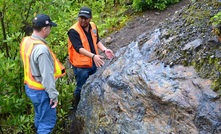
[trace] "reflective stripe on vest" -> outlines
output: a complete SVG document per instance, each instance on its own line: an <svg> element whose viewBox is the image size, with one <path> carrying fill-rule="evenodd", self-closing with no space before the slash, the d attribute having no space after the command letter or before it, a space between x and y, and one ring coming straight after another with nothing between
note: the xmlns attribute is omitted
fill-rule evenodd
<svg viewBox="0 0 221 134"><path fill-rule="evenodd" d="M52 56L54 63L54 77L57 78L65 75L65 69L63 65L59 62L54 54L49 48L45 43L39 40L34 39L30 37L24 37L21 43L20 44L20 53L24 66L24 83L28 85L30 88L38 90L44 90L44 88L42 84L34 79L31 72L30 59L30 58L34 45L38 44L42 44L46 46L47 46L47 47L49 51Z"/></svg>
<svg viewBox="0 0 221 134"><path fill-rule="evenodd" d="M76 66L74 67L84 68L88 68L92 67L93 63L92 58L79 53L75 50L69 38L68 41L68 49L69 59L72 65ZM91 52L89 43L85 34L79 22L75 23L70 29L73 29L77 31L80 36L81 41L84 48L85 49L90 52ZM92 39L96 54L98 54L97 39L97 32L96 25L92 22L90 22L90 24L92 28L90 32L91 32Z"/></svg>

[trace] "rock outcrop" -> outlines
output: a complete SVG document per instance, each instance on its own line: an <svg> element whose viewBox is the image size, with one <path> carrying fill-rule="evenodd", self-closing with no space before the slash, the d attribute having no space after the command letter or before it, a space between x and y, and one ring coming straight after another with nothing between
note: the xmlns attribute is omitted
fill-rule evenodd
<svg viewBox="0 0 221 134"><path fill-rule="evenodd" d="M116 55L115 59L106 63L106 66L100 68L96 74L89 78L82 92L82 98L76 115L83 121L84 127L82 133L113 134L142 134L151 133L149 134L163 133L167 134L172 133L193 134L202 133L210 133L221 132L221 117L220 110L221 106L218 95L210 88L211 84L211 80L200 78L197 74L193 67L185 67L181 65L176 65L172 67L167 66L159 61L151 60L154 48L160 44L159 36L162 34L157 29L150 37L148 41L139 47L138 42L133 42L127 47L120 49Z"/></svg>

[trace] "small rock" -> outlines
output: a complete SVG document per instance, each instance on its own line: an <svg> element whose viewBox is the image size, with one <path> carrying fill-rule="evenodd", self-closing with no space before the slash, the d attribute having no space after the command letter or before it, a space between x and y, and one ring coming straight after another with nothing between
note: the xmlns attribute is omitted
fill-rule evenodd
<svg viewBox="0 0 221 134"><path fill-rule="evenodd" d="M106 45L107 44L110 44L112 42L112 38L111 37L107 37L105 40Z"/></svg>

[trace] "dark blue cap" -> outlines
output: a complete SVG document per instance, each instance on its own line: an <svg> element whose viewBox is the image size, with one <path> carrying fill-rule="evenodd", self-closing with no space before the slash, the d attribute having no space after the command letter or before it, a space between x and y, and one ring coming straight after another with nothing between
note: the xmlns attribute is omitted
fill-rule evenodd
<svg viewBox="0 0 221 134"><path fill-rule="evenodd" d="M82 7L79 12L78 17L82 17L81 16L88 18L91 18L92 17L92 13L90 8L86 7Z"/></svg>
<svg viewBox="0 0 221 134"><path fill-rule="evenodd" d="M42 14L37 14L37 15L33 20L33 25L39 27L41 27L50 26L48 25L56 27L58 25L56 23L52 22L52 21L48 15Z"/></svg>

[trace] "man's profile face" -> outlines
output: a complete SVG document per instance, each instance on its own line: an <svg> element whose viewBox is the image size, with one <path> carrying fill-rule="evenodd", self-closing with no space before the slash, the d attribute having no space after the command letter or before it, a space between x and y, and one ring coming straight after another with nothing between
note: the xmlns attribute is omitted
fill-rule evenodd
<svg viewBox="0 0 221 134"><path fill-rule="evenodd" d="M47 38L50 33L51 29L51 28L50 24L49 26L43 27L43 29L42 29L44 34L44 38Z"/></svg>

